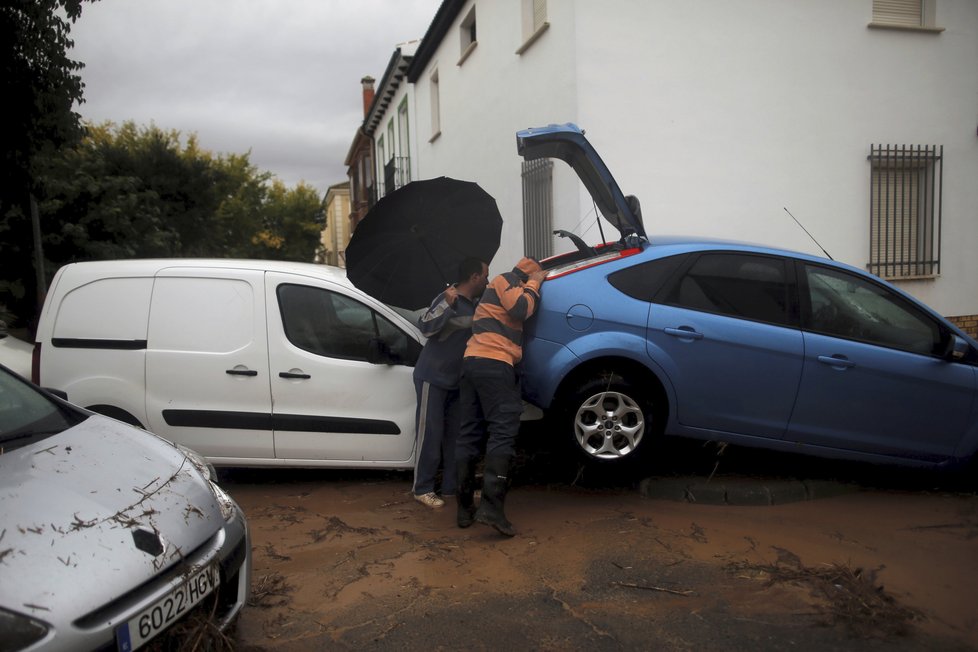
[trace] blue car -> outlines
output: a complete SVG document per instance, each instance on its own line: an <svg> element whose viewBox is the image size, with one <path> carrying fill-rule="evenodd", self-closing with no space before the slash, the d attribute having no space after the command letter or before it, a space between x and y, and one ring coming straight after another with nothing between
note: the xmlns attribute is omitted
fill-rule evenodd
<svg viewBox="0 0 978 652"><path fill-rule="evenodd" d="M863 270L821 257L759 245L701 238L646 237L637 199L623 195L603 162L576 126L567 124L518 132L518 150L525 159L560 158L575 169L605 218L619 229L620 240L591 247L575 236L576 251L541 261L548 273L537 315L526 324L523 386L526 400L542 409L584 458L597 463L622 464L646 456L663 434L835 458L930 467L951 466L974 459L978 445L978 343L940 315L896 287Z"/></svg>

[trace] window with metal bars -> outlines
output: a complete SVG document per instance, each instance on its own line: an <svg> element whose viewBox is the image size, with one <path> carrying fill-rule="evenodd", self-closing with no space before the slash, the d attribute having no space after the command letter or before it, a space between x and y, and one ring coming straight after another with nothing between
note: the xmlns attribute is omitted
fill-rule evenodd
<svg viewBox="0 0 978 652"><path fill-rule="evenodd" d="M940 271L943 146L872 145L869 158L871 165L870 214L870 258L868 267L871 272L885 279L934 278Z"/></svg>
<svg viewBox="0 0 978 652"><path fill-rule="evenodd" d="M410 161L409 157L392 157L384 166L384 176L382 194L385 196L398 189L410 182Z"/></svg>
<svg viewBox="0 0 978 652"><path fill-rule="evenodd" d="M539 259L551 256L553 252L552 234L553 226L553 187L552 174L553 164L550 159L523 161L522 169L524 254Z"/></svg>

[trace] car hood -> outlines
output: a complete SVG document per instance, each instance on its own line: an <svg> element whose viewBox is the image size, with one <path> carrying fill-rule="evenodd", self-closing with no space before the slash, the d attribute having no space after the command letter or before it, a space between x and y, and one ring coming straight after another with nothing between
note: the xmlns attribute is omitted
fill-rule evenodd
<svg viewBox="0 0 978 652"><path fill-rule="evenodd" d="M21 376L29 380L31 376L31 368L33 349L32 345L8 334L0 330L0 363Z"/></svg>
<svg viewBox="0 0 978 652"><path fill-rule="evenodd" d="M517 151L524 159L557 158L563 160L573 168L589 192L604 217L619 230L623 239L633 234L646 238L638 201L634 196L625 197L611 173L591 144L585 138L583 130L571 123L567 124L525 129L517 132Z"/></svg>
<svg viewBox="0 0 978 652"><path fill-rule="evenodd" d="M151 434L95 414L72 428L38 442L0 455L0 606L44 619L47 614L80 616L142 584L196 549L221 529L224 519L206 480L175 446ZM137 539L150 553L137 548Z"/></svg>

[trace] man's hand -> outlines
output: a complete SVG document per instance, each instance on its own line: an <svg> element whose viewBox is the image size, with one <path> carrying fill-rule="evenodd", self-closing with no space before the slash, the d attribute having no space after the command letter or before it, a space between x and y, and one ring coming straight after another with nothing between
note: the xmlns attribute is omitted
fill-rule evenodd
<svg viewBox="0 0 978 652"><path fill-rule="evenodd" d="M445 299L450 306L454 308L456 304L458 296L458 289L453 285L446 288L444 292Z"/></svg>
<svg viewBox="0 0 978 652"><path fill-rule="evenodd" d="M547 270L540 270L532 272L528 275L529 280L537 281L539 283L543 282L547 275Z"/></svg>

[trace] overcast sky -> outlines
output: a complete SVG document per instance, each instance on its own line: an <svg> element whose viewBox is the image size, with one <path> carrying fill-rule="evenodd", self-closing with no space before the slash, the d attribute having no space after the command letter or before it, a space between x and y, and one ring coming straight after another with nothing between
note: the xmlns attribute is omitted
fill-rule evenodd
<svg viewBox="0 0 978 652"><path fill-rule="evenodd" d="M379 82L397 44L422 38L442 0L101 0L83 4L82 16L71 28L72 58L85 64L82 75L85 102L77 108L85 121L134 121L139 125L197 134L200 146L217 154L251 154L250 160L259 170L271 172L291 188L302 179L322 192L330 185L346 180L345 157L363 116L360 78L369 75Z"/></svg>

